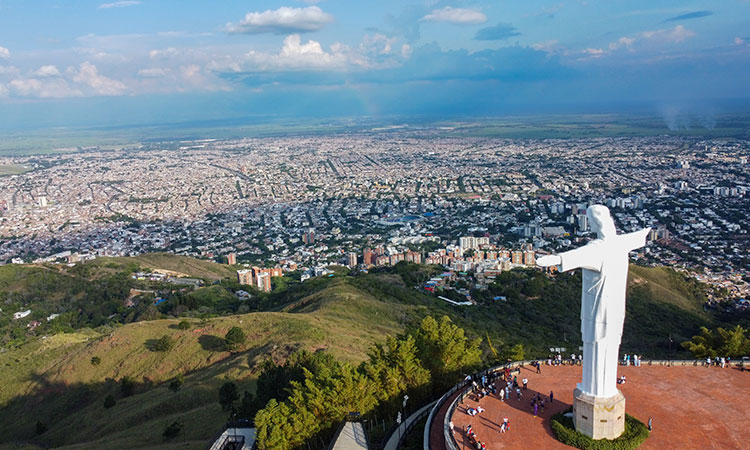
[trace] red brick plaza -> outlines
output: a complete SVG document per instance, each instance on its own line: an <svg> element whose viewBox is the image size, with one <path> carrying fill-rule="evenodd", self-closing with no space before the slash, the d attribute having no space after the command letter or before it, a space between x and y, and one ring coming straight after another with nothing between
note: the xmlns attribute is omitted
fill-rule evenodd
<svg viewBox="0 0 750 450"><path fill-rule="evenodd" d="M618 375L626 375L627 382L618 386L625 396L627 413L646 423L649 417L653 416L653 431L640 449L735 449L750 448L750 372L741 372L738 368L700 367L675 367L643 365L639 367L620 367ZM570 449L554 439L549 423L550 416L572 406L574 386L581 378L581 366L543 366L539 375L533 367L521 368L518 378L519 386L524 377L529 379L528 388L519 402L512 390L509 401L503 402L494 394L477 402L466 397L452 417L454 435L461 449L471 449L468 439L464 436L463 429L470 423L480 441L486 444L487 449ZM431 446L436 450L445 449L442 439L442 421L446 407L437 416L431 431ZM538 392L545 396L545 411L534 417L530 404L531 397ZM473 417L466 413L466 407L476 407L479 403L486 411ZM499 430L504 417L509 417L511 429L503 435ZM554 404L549 404L549 392L554 391ZM497 380L498 392L504 382Z"/></svg>

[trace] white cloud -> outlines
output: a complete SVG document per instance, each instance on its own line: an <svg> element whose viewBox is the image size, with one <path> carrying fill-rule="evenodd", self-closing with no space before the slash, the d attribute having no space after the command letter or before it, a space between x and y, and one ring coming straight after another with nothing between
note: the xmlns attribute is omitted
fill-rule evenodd
<svg viewBox="0 0 750 450"><path fill-rule="evenodd" d="M147 69L142 69L138 71L138 76L145 78L160 78L166 76L166 70L161 68L149 68Z"/></svg>
<svg viewBox="0 0 750 450"><path fill-rule="evenodd" d="M609 50L612 51L621 48L630 48L637 39L630 37L622 37L616 41L609 43Z"/></svg>
<svg viewBox="0 0 750 450"><path fill-rule="evenodd" d="M686 28L682 25L678 25L671 29L664 29L652 31L648 31L641 33L641 36L646 39L651 39L653 40L671 43L678 43L696 35L696 33Z"/></svg>
<svg viewBox="0 0 750 450"><path fill-rule="evenodd" d="M402 58L407 59L411 57L412 51L412 47L408 44L403 44L401 47L401 54Z"/></svg>
<svg viewBox="0 0 750 450"><path fill-rule="evenodd" d="M142 3L142 1L130 0L122 0L124 1L119 1L108 3L104 3L99 5L98 9L103 9L120 8L134 6L138 5Z"/></svg>
<svg viewBox="0 0 750 450"><path fill-rule="evenodd" d="M180 54L180 51L173 47L171 47L164 49L157 49L149 51L149 57L152 59L164 59L174 57Z"/></svg>
<svg viewBox="0 0 750 450"><path fill-rule="evenodd" d="M480 11L470 9L458 8L448 6L441 9L434 10L429 14L421 18L422 21L445 22L456 24L480 24L487 21L486 15Z"/></svg>
<svg viewBox="0 0 750 450"><path fill-rule="evenodd" d="M16 96L23 97L46 98L60 98L80 96L82 95L81 91L70 86L68 82L62 78L57 77L55 78L20 78L12 80L9 84L9 90Z"/></svg>
<svg viewBox="0 0 750 450"><path fill-rule="evenodd" d="M87 86L92 89L95 94L109 96L124 95L128 90L124 83L111 79L99 74L97 67L89 62L85 62L80 65L78 70L72 68L73 77L73 81Z"/></svg>
<svg viewBox="0 0 750 450"><path fill-rule="evenodd" d="M10 58L10 52L7 48L0 46L0 58L2 59L6 59Z"/></svg>
<svg viewBox="0 0 750 450"><path fill-rule="evenodd" d="M0 98L4 98L8 96L9 92L7 87L1 83L0 84Z"/></svg>
<svg viewBox="0 0 750 450"><path fill-rule="evenodd" d="M41 67L36 71L34 73L35 76L44 78L45 77L55 77L61 75L59 71L56 66L52 65L46 65Z"/></svg>
<svg viewBox="0 0 750 450"><path fill-rule="evenodd" d="M229 33L244 33L248 34L267 33L285 34L299 32L306 32L319 30L325 25L333 21L333 16L324 12L317 5L303 8L282 7L276 10L267 10L263 12L255 12L247 13L244 19L236 24L228 23L225 28Z"/></svg>
<svg viewBox="0 0 750 450"><path fill-rule="evenodd" d="M603 49L595 48L587 48L582 52L586 55L591 58L598 58L605 54L606 53Z"/></svg>

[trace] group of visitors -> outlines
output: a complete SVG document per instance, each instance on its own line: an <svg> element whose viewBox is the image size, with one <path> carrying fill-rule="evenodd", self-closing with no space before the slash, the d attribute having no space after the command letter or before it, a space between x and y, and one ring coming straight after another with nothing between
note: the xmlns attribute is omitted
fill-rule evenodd
<svg viewBox="0 0 750 450"><path fill-rule="evenodd" d="M540 411L544 413L545 399L539 392L534 396L532 396L530 404L534 417L538 416ZM549 393L552 395L552 392Z"/></svg>
<svg viewBox="0 0 750 450"><path fill-rule="evenodd" d="M712 365L717 366L721 366L719 367L724 368L728 366L730 361L731 361L731 358L719 357L712 358L707 356L705 366L709 367Z"/></svg>
<svg viewBox="0 0 750 450"><path fill-rule="evenodd" d="M472 446L478 450L485 450L486 448L485 444L481 442L474 432L472 428L471 424L468 424L466 430L466 435L470 442Z"/></svg>
<svg viewBox="0 0 750 450"><path fill-rule="evenodd" d="M562 354L559 353L555 355L549 355L546 361L547 366L548 365L554 366L565 365L567 361L563 359ZM582 355L571 353L570 358L567 363L571 365L582 365ZM540 373L540 370L537 366L537 373Z"/></svg>
<svg viewBox="0 0 750 450"><path fill-rule="evenodd" d="M633 366L639 367L641 364L641 358L638 354L633 354L632 356L632 360ZM629 366L631 365L631 355L627 354L626 353L623 357L622 365Z"/></svg>

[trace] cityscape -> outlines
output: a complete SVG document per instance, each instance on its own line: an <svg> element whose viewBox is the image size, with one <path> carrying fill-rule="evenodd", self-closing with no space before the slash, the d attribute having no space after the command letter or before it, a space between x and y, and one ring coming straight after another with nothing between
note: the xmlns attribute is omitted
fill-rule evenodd
<svg viewBox="0 0 750 450"><path fill-rule="evenodd" d="M650 244L640 256L645 262L684 268L702 280L729 290L737 299L747 295L748 242L750 189L747 172L750 144L742 140L709 140L680 137L601 138L556 140L471 138L450 135L446 130L419 128L306 138L274 138L150 143L149 148L89 149L47 157L4 157L2 164L25 167L27 172L0 178L0 259L4 263L85 259L101 256L125 256L157 251L220 260L232 253L240 263L301 266L313 273L329 263L356 266L394 264L403 259L419 263L437 263L456 271L477 271L476 259L444 258L453 248L478 248L458 245L459 236L491 237L507 254L485 258L500 264L523 246L544 253L570 248L590 234L585 207L596 202L609 206L622 232L651 226ZM378 253L376 258L364 256L366 248ZM445 249L440 256L430 252L439 246ZM527 258L512 263L532 265Z"/></svg>

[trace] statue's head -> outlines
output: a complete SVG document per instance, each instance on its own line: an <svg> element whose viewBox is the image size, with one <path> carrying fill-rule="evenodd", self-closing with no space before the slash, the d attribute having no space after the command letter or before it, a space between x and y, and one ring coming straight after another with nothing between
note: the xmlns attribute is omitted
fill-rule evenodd
<svg viewBox="0 0 750 450"><path fill-rule="evenodd" d="M590 223L591 229L597 233L600 238L604 238L616 235L616 231L614 222L607 207L602 205L593 205L587 208L587 215Z"/></svg>

